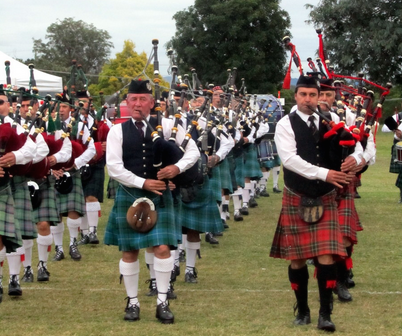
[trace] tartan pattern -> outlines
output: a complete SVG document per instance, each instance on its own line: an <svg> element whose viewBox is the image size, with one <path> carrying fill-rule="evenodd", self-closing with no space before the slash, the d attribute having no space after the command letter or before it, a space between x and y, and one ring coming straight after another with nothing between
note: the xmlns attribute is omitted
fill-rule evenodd
<svg viewBox="0 0 402 336"><path fill-rule="evenodd" d="M14 176L12 180L13 180L13 188L12 192L14 200L15 212L14 217L20 224L21 235L22 239L33 239L37 238L36 219L34 215L31 200L29 189L27 183L28 179L24 176Z"/></svg>
<svg viewBox="0 0 402 336"><path fill-rule="evenodd" d="M37 179L33 180L39 185L42 200L40 205L38 209L34 209L34 215L38 223L44 221L49 222L51 226L56 226L60 220L57 207L56 200L56 191L54 188L55 179L53 175L49 175L46 179Z"/></svg>
<svg viewBox="0 0 402 336"><path fill-rule="evenodd" d="M398 175L395 183L396 187L400 188L401 190L402 188L402 170Z"/></svg>
<svg viewBox="0 0 402 336"><path fill-rule="evenodd" d="M67 194L60 194L56 189L56 195L57 207L59 211L60 216L66 217L70 211L76 211L82 217L86 212L86 207L84 195L82 186L81 177L78 171L74 173L72 173L73 187L72 191Z"/></svg>
<svg viewBox="0 0 402 336"><path fill-rule="evenodd" d="M234 170L237 186L244 188L245 180L244 160L244 156L243 154L234 158L235 164L235 168Z"/></svg>
<svg viewBox="0 0 402 336"><path fill-rule="evenodd" d="M362 185L361 182L361 177L362 175L360 174L356 176L355 175L351 183L352 185L353 183L354 188L360 187ZM353 188L352 190L354 190Z"/></svg>
<svg viewBox="0 0 402 336"><path fill-rule="evenodd" d="M181 237L181 228L178 221L175 223L175 213L173 210L173 201L170 190L163 192L165 205L164 209L159 207L160 201L160 196L142 189L124 187L121 184L117 191L114 205L110 214L105 233L104 243L108 245L118 245L120 251L131 251L143 248L161 245L166 245L177 246L178 241ZM147 197L153 201L158 214L157 223L153 229L147 233L136 233L129 225L126 219L126 215L129 208L138 197Z"/></svg>
<svg viewBox="0 0 402 336"><path fill-rule="evenodd" d="M309 224L300 219L298 212L298 206L300 202L300 196L294 193L285 187L283 195L281 213L278 222L270 253L271 257L290 260L301 259L307 259L322 255L331 254L333 255L346 256L346 251L343 243L343 239L338 220L337 204L335 200L336 192L333 191L323 196L324 212L320 221L315 224Z"/></svg>
<svg viewBox="0 0 402 336"><path fill-rule="evenodd" d="M262 172L261 174L260 166L257 155L257 150L254 144L251 144L251 145L245 148L244 149L244 162L245 160L244 167L244 176L250 178L254 180L257 180L263 177Z"/></svg>
<svg viewBox="0 0 402 336"><path fill-rule="evenodd" d="M336 199L338 206L339 225L343 236L348 238L353 244L357 244L357 232L363 230L359 217L356 210L355 205L353 194L354 187L353 184L349 184L346 188L346 190L337 189L337 195Z"/></svg>
<svg viewBox="0 0 402 336"><path fill-rule="evenodd" d="M216 166L212 168L212 176L209 181L210 183L210 187L212 191L212 198L217 202L221 202L222 198L222 189L220 177L220 166Z"/></svg>
<svg viewBox="0 0 402 336"><path fill-rule="evenodd" d="M389 172L391 173L395 173L400 174L401 172L401 170L402 164L398 163L398 161L395 161L397 157L397 152L395 144L391 147L391 158ZM399 180L399 175L398 178Z"/></svg>
<svg viewBox="0 0 402 336"><path fill-rule="evenodd" d="M115 180L111 178L109 178L107 189L107 198L110 199L115 199L116 193L119 186L119 183Z"/></svg>
<svg viewBox="0 0 402 336"><path fill-rule="evenodd" d="M227 158L226 158L220 163L219 168L221 184L222 189L228 189L230 193L233 193L233 188L231 176L230 171L230 166L229 162Z"/></svg>
<svg viewBox="0 0 402 336"><path fill-rule="evenodd" d="M232 187L232 191L233 193L236 189L237 191L237 183L235 173L235 165L236 167L235 160L233 154L233 148L232 151L228 154L226 158L228 161L229 165L229 169L231 181Z"/></svg>
<svg viewBox="0 0 402 336"><path fill-rule="evenodd" d="M199 189L196 199L192 202L188 203L181 202L181 208L179 214L179 218L182 226L194 230L201 232L222 232L224 229L219 210L216 202L213 198L213 192L210 187L209 177L205 177L203 185Z"/></svg>
<svg viewBox="0 0 402 336"><path fill-rule="evenodd" d="M91 172L91 177L87 180L82 182L84 193L84 197L91 196L95 196L101 204L103 202L104 194L105 169L105 162L101 161L101 162L90 166Z"/></svg>
<svg viewBox="0 0 402 336"><path fill-rule="evenodd" d="M271 169L275 167L281 166L281 161L279 155L275 155L274 158L275 159L265 161L260 163L260 166L264 168L268 168Z"/></svg>
<svg viewBox="0 0 402 336"><path fill-rule="evenodd" d="M15 212L14 201L11 190L10 186L6 184L0 191L0 234L3 243L6 248L7 253L15 252L17 248L22 246L22 240L19 222L14 218Z"/></svg>

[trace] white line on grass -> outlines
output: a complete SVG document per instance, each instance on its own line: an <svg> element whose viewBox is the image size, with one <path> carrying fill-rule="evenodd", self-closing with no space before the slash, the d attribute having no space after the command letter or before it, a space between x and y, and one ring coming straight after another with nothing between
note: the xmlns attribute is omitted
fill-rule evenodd
<svg viewBox="0 0 402 336"><path fill-rule="evenodd" d="M219 289L215 290L201 289L183 289L183 291L190 292L231 292L235 291L242 292L253 292L257 293L262 292L291 292L291 290L262 290L240 289L236 290L232 289ZM401 295L402 293L401 291L378 292L379 291L364 291L354 290L351 292L355 293L375 295ZM45 286L47 287L24 287L23 290L36 290L65 291L69 291L73 289L61 288L55 288ZM102 291L113 291L120 292L122 289L104 288L93 288L91 289L86 289L85 291L99 292ZM310 293L319 292L316 290L309 290Z"/></svg>

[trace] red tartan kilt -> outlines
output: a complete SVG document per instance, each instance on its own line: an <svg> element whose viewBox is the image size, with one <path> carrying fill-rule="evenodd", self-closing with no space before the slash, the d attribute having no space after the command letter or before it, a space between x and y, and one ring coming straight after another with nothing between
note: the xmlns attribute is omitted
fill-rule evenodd
<svg viewBox="0 0 402 336"><path fill-rule="evenodd" d="M348 238L353 244L357 244L357 232L363 230L358 214L355 207L354 196L353 198L354 187L353 183L348 185L347 190L341 192L338 188L337 195L338 210L339 222L340 226L343 236Z"/></svg>
<svg viewBox="0 0 402 336"><path fill-rule="evenodd" d="M294 193L285 187L282 202L282 208L273 241L270 254L271 257L292 260L312 258L321 255L329 255L346 256L346 251L343 242L343 238L338 219L337 204L335 200L336 192L333 191L323 196L324 212L323 216L319 222L314 224L310 224L303 221L298 214L298 206L300 202L300 196Z"/></svg>

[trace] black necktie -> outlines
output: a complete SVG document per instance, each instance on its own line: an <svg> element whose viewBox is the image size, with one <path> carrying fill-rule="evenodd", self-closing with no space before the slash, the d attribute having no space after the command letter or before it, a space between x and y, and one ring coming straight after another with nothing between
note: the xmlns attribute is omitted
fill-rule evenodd
<svg viewBox="0 0 402 336"><path fill-rule="evenodd" d="M314 137L315 141L318 142L319 138L319 136L317 128L315 124L315 119L316 119L314 115L311 115L308 119L309 123L310 121L310 126L309 126L311 133Z"/></svg>
<svg viewBox="0 0 402 336"><path fill-rule="evenodd" d="M143 122L141 121L136 121L135 124L139 132L142 139L144 138L143 126Z"/></svg>
<svg viewBox="0 0 402 336"><path fill-rule="evenodd" d="M67 130L66 122L62 122L62 129L65 133Z"/></svg>

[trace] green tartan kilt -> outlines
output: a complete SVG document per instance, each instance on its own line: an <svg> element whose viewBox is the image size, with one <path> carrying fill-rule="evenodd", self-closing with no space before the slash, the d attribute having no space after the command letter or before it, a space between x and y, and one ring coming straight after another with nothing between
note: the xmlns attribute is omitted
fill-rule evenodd
<svg viewBox="0 0 402 336"><path fill-rule="evenodd" d="M261 178L263 176L261 172L260 165L258 161L257 152L257 150L254 144L250 144L250 146L244 148L245 157L244 158L245 163L244 166L244 171L245 177L247 177L253 180L257 180Z"/></svg>
<svg viewBox="0 0 402 336"><path fill-rule="evenodd" d="M399 174L402 170L402 168L401 170L402 164L397 161L397 152L395 144L391 147L391 158L389 172L391 173L395 173ZM398 175L397 184L396 184L399 188L398 183L399 177Z"/></svg>
<svg viewBox="0 0 402 336"><path fill-rule="evenodd" d="M71 192L67 194L61 194L56 190L57 207L59 211L59 215L65 217L68 215L68 212L74 211L78 213L81 217L85 215L86 211L86 207L83 189L81 179L79 172L72 173L73 188Z"/></svg>
<svg viewBox="0 0 402 336"><path fill-rule="evenodd" d="M10 186L8 184L2 187L0 191L0 234L3 243L6 248L7 253L15 252L17 248L22 247L22 240L19 222L14 218L15 214L15 207Z"/></svg>
<svg viewBox="0 0 402 336"><path fill-rule="evenodd" d="M234 173L235 171L235 176L237 184L237 186L244 188L245 180L244 158L244 154L241 155L235 158L235 168Z"/></svg>
<svg viewBox="0 0 402 336"><path fill-rule="evenodd" d="M209 181L212 192L212 196L213 200L217 202L221 202L222 200L222 189L220 177L220 169L219 165L212 168L212 176Z"/></svg>
<svg viewBox="0 0 402 336"><path fill-rule="evenodd" d="M261 162L260 161L260 165L262 168L266 168L271 169L275 167L281 166L281 161L279 155L275 155L274 158L274 159Z"/></svg>
<svg viewBox="0 0 402 336"><path fill-rule="evenodd" d="M105 163L106 162L102 161L98 163L90 166L91 172L91 177L87 180L82 182L84 193L84 197L92 196L96 197L99 202L103 203L104 193L105 170Z"/></svg>
<svg viewBox="0 0 402 336"><path fill-rule="evenodd" d="M224 229L219 210L216 202L213 198L213 192L210 186L211 186L208 176L205 176L203 185L199 189L195 200L189 203L181 202L181 207L179 215L181 226L200 232L222 232Z"/></svg>
<svg viewBox="0 0 402 336"><path fill-rule="evenodd" d="M235 163L235 159L233 154L233 150L227 155L226 159L228 160L229 165L229 169L231 181L232 189L231 193L233 193L238 187L235 174L235 168L236 164Z"/></svg>
<svg viewBox="0 0 402 336"><path fill-rule="evenodd" d="M60 219L58 213L56 201L56 191L54 187L55 179L53 175L49 175L46 179L37 179L33 180L39 185L41 196L41 202L40 206L36 209L34 209L34 214L37 222L49 222L51 226L55 226L59 223Z"/></svg>
<svg viewBox="0 0 402 336"><path fill-rule="evenodd" d="M107 198L110 199L115 199L116 194L119 184L117 181L111 178L109 178L107 189Z"/></svg>
<svg viewBox="0 0 402 336"><path fill-rule="evenodd" d="M117 191L114 205L110 214L105 233L104 242L107 245L114 245L119 246L119 251L131 251L154 246L164 245L177 246L179 240L181 235L181 228L179 225L179 221L175 221L175 213L173 207L173 198L169 189L163 193L165 207L160 209L160 196L148 191L141 189L124 187L120 185ZM158 214L157 222L154 228L149 233L138 233L131 228L127 222L126 217L128 209L132 205L134 201L141 197L147 197L153 201Z"/></svg>
<svg viewBox="0 0 402 336"><path fill-rule="evenodd" d="M399 188L402 189L402 171L398 174L395 185Z"/></svg>
<svg viewBox="0 0 402 336"><path fill-rule="evenodd" d="M21 235L22 239L33 239L37 238L36 218L35 217L33 211L29 189L27 183L28 179L24 176L14 176L13 179L13 192L12 192L14 200L15 212L14 217L20 224Z"/></svg>
<svg viewBox="0 0 402 336"><path fill-rule="evenodd" d="M219 168L220 173L221 185L222 189L227 189L231 193L233 193L233 186L230 171L230 164L228 159L227 157L220 163Z"/></svg>

